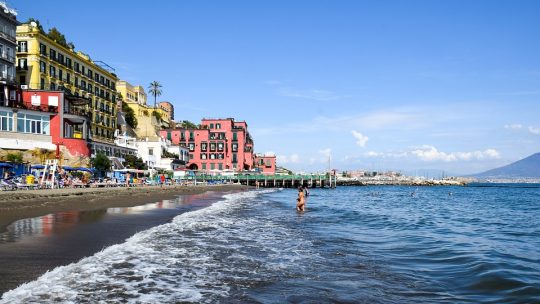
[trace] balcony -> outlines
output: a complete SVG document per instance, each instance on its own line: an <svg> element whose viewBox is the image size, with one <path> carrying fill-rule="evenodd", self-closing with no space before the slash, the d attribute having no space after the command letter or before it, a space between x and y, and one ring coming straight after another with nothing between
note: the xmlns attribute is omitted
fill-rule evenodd
<svg viewBox="0 0 540 304"><path fill-rule="evenodd" d="M16 37L12 36L9 34L5 32L0 30L0 37L1 37L15 44L17 43L16 41Z"/></svg>
<svg viewBox="0 0 540 304"><path fill-rule="evenodd" d="M10 55L6 52L2 52L1 54L0 52L0 58L1 58L10 62L15 62L15 57Z"/></svg>

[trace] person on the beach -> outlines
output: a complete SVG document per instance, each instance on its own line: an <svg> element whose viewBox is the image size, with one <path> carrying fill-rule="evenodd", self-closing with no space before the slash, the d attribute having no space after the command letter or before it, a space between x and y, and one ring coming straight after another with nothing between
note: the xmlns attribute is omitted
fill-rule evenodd
<svg viewBox="0 0 540 304"><path fill-rule="evenodd" d="M297 211L305 211L305 200L304 191L301 186L298 191L297 206Z"/></svg>
<svg viewBox="0 0 540 304"><path fill-rule="evenodd" d="M307 186L302 186L302 187L304 191L305 198L307 198L309 195L309 191Z"/></svg>

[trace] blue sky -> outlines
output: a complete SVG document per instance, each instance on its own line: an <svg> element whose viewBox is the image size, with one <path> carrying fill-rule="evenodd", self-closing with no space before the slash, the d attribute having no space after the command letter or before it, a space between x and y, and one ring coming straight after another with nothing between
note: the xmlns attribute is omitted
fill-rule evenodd
<svg viewBox="0 0 540 304"><path fill-rule="evenodd" d="M56 26L79 49L113 66L121 79L146 86L155 79L163 84L163 99L175 104L176 119L198 121L203 117L232 117L247 121L254 137L256 152L273 152L278 155L278 163L294 170L314 171L328 168L328 156L331 155L331 167L340 169L407 170L434 168L454 173L475 173L514 161L540 151L540 1L159 1L149 2L96 0L91 2L65 1L9 1L9 5L17 9L21 22L30 17L38 18L46 28Z"/></svg>

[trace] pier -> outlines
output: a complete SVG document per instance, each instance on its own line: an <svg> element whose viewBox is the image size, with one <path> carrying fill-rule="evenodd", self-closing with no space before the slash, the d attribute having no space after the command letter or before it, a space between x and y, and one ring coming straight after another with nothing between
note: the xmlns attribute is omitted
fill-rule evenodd
<svg viewBox="0 0 540 304"><path fill-rule="evenodd" d="M301 186L305 186L311 188L335 188L337 184L337 180L335 176L322 174L323 175L263 175L261 174L257 175L236 175L232 176L210 175L199 175L185 179L196 182L204 182L213 183L222 181L263 188L296 188Z"/></svg>

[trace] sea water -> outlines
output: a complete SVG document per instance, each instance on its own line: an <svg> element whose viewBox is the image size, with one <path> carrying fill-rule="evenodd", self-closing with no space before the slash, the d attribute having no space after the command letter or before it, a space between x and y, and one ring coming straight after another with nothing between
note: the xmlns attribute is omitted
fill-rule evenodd
<svg viewBox="0 0 540 304"><path fill-rule="evenodd" d="M295 212L297 191L291 189L252 191L227 195L209 207L179 215L171 222L136 234L122 243L107 248L76 263L51 270L36 280L4 294L0 303L43 302L96 303L101 302L162 303L188 302L207 303L223 302L228 303L328 303L461 303L465 302L526 303L540 302L540 188L500 187L375 187L340 187L336 189L312 189L304 213Z"/></svg>

